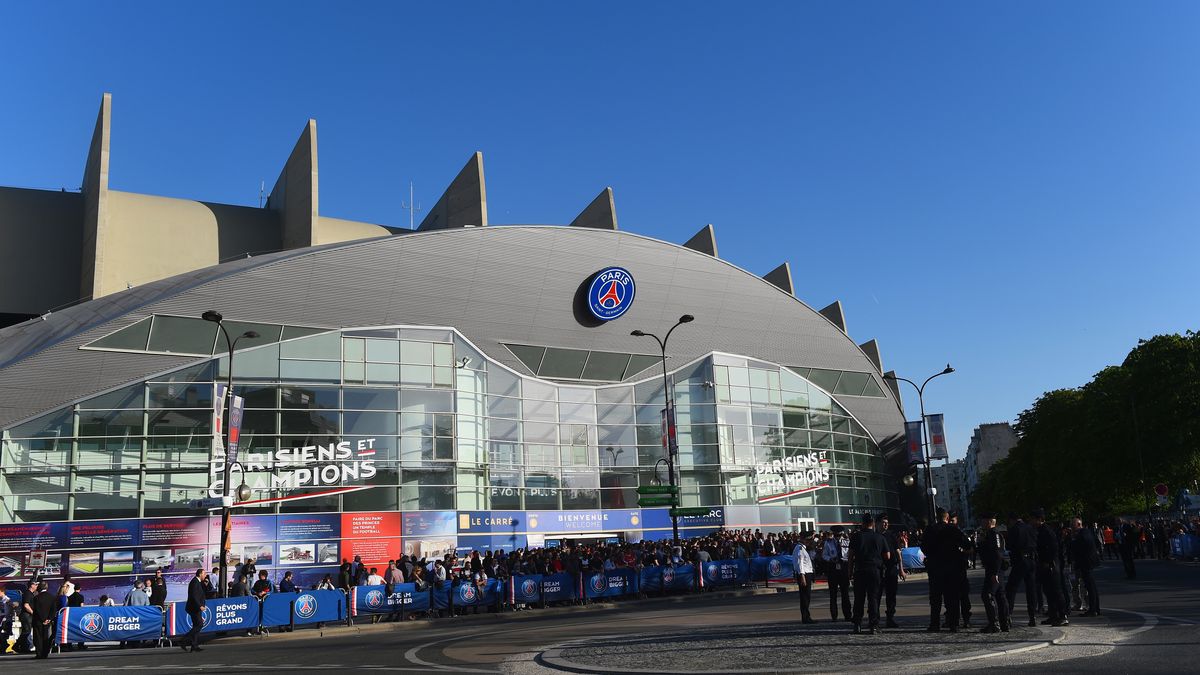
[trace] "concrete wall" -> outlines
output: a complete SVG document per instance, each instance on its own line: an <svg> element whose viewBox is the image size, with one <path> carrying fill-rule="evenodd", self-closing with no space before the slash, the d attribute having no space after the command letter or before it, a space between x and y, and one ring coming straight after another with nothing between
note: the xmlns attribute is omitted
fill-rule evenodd
<svg viewBox="0 0 1200 675"><path fill-rule="evenodd" d="M320 216L318 222L315 245L342 242L393 234L392 230L384 226L361 222L328 217Z"/></svg>
<svg viewBox="0 0 1200 675"><path fill-rule="evenodd" d="M11 314L39 314L80 298L81 270L81 243L83 238L84 196L78 193L59 192L0 187L0 312Z"/></svg>

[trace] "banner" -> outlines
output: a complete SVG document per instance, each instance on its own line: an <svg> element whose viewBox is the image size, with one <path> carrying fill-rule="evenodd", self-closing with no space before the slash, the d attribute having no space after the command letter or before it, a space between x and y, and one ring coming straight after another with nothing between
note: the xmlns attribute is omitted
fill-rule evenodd
<svg viewBox="0 0 1200 675"><path fill-rule="evenodd" d="M640 578L636 570L625 568L621 568L600 572L584 573L584 586L585 596L589 599L615 597L637 593Z"/></svg>
<svg viewBox="0 0 1200 675"><path fill-rule="evenodd" d="M240 396L234 395L231 399L229 415L228 444L226 455L226 462L230 465L237 462L240 433L243 418L244 398Z"/></svg>
<svg viewBox="0 0 1200 675"><path fill-rule="evenodd" d="M930 414L926 416L930 440L929 460L937 459L948 460L948 451L945 434L944 425L944 418L943 414Z"/></svg>
<svg viewBox="0 0 1200 675"><path fill-rule="evenodd" d="M477 606L488 606L496 604L500 598L501 588L500 582L495 579L488 579L482 588L468 581L460 581L453 584L444 584L442 589L433 591L433 604L438 609L446 609L450 607Z"/></svg>
<svg viewBox="0 0 1200 675"><path fill-rule="evenodd" d="M202 613L202 633L248 630L259 626L260 610L259 599L249 596L233 598L221 599L209 599ZM192 621L186 610L186 602L175 602L168 605L167 618L167 630L169 636L184 635L192 628Z"/></svg>
<svg viewBox="0 0 1200 675"><path fill-rule="evenodd" d="M710 561L702 564L702 575L700 581L700 587L714 587L737 586L749 582L750 578L748 560L727 560L725 561Z"/></svg>
<svg viewBox="0 0 1200 675"><path fill-rule="evenodd" d="M919 464L924 462L922 447L922 423L919 421L905 421L905 429L906 445L909 464Z"/></svg>
<svg viewBox="0 0 1200 675"><path fill-rule="evenodd" d="M542 595L541 588L544 577L543 575L516 575L509 579L506 599L511 605L520 603L531 604L540 603Z"/></svg>
<svg viewBox="0 0 1200 675"><path fill-rule="evenodd" d="M579 597L576 591L576 585L571 575L565 572L542 576L541 589L543 602L550 603L575 600Z"/></svg>
<svg viewBox="0 0 1200 675"><path fill-rule="evenodd" d="M778 555L770 557L756 557L750 561L751 580L756 581L766 581L780 583L795 582L794 559L789 555Z"/></svg>
<svg viewBox="0 0 1200 675"><path fill-rule="evenodd" d="M57 619L56 641L60 644L87 642L149 640L161 637L164 619L163 611L158 606L131 606L109 607L85 606L64 608L59 611Z"/></svg>
<svg viewBox="0 0 1200 675"><path fill-rule="evenodd" d="M294 614L296 624L331 622L345 619L348 611L346 595L339 590L315 590L295 593L271 593L262 601L262 626L270 626L290 625Z"/></svg>
<svg viewBox="0 0 1200 675"><path fill-rule="evenodd" d="M673 567L669 566L653 566L642 568L640 575L640 590L649 593L674 592L684 592L692 590L696 583L695 567L691 564L686 564Z"/></svg>
<svg viewBox="0 0 1200 675"><path fill-rule="evenodd" d="M353 588L350 600L351 617L363 614L388 614L398 611L425 611L431 608L430 591L418 591L413 583L394 584L392 594L388 595L386 586L358 586Z"/></svg>

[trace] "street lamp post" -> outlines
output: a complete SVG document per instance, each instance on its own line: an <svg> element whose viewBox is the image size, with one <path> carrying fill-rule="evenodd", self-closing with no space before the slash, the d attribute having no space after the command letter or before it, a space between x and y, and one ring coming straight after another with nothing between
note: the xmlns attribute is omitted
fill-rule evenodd
<svg viewBox="0 0 1200 675"><path fill-rule="evenodd" d="M674 419L674 407L673 396L669 386L666 362L666 346L672 332L682 324L689 323L694 320L694 316L685 313L668 331L664 338L660 339L657 335L639 330L631 331L631 336L642 337L647 336L655 339L659 346L661 354L665 405L665 413L669 434L673 431ZM667 459L669 478L669 485L673 488L677 487L675 468L675 455L677 449L669 436L667 442ZM678 518L676 515L672 515L673 546L679 546ZM673 492L673 496L678 500L678 492Z"/></svg>
<svg viewBox="0 0 1200 675"><path fill-rule="evenodd" d="M954 368L948 364L944 370L929 377L919 386L911 380L891 374L885 375L885 379L892 379L907 382L917 390L919 403L924 444L923 443L922 457L925 467L925 476L927 487L928 522L931 526L935 522L936 506L932 476L928 431L923 400L923 393L926 386L935 378L955 372Z"/></svg>
<svg viewBox="0 0 1200 675"><path fill-rule="evenodd" d="M223 323L222 313L210 310L202 314L201 319L217 324L226 340L229 358L227 373L227 383L224 419L226 428L225 447L228 453L229 443L228 431L232 420L230 419L233 393L233 361L235 348L238 341L243 338L253 339L259 337L258 333L252 330L246 331L232 340ZM219 568L218 591L221 598L227 597L228 591L227 579L231 508L224 500L230 496L229 484L232 466L227 457L224 462L222 486L222 507L221 548ZM244 492L239 488L239 494Z"/></svg>

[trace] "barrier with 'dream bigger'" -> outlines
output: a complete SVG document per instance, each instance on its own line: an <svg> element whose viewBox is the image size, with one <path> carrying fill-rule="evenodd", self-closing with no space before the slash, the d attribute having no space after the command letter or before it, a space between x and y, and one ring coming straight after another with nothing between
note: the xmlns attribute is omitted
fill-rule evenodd
<svg viewBox="0 0 1200 675"><path fill-rule="evenodd" d="M56 618L57 626L55 641L59 644L87 642L156 640L161 637L164 618L163 610L156 606L127 606L111 607L83 606L62 608Z"/></svg>

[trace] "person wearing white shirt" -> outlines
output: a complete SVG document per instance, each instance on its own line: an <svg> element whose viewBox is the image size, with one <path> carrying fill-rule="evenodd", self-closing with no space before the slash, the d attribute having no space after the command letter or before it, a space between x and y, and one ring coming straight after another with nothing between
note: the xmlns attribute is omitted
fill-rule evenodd
<svg viewBox="0 0 1200 675"><path fill-rule="evenodd" d="M811 590L814 570L812 558L807 548L806 544L812 543L810 537L806 532L803 537L797 544L792 553L794 570L798 585L802 616L802 623L808 624L817 623L810 615Z"/></svg>
<svg viewBox="0 0 1200 675"><path fill-rule="evenodd" d="M366 584L367 586L385 585L385 582L383 578L378 572L377 568L372 567L368 576Z"/></svg>
<svg viewBox="0 0 1200 675"><path fill-rule="evenodd" d="M825 567L825 572L829 587L831 617L834 622L838 621L838 597L840 592L843 619L849 622L852 618L851 605L849 595L849 567L848 563L849 549L849 538L846 534L844 526L836 525L831 530L833 536L825 540L822 550L822 557Z"/></svg>

